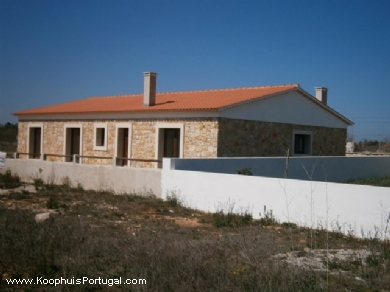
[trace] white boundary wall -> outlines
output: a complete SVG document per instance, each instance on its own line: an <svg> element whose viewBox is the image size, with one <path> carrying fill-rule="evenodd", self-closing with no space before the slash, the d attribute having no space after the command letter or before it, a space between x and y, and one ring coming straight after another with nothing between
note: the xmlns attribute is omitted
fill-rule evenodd
<svg viewBox="0 0 390 292"><path fill-rule="evenodd" d="M126 193L135 192L139 193L152 192L156 197L161 197L161 169L154 169L138 168L110 166L86 165L71 163L55 162L51 162L34 159L6 159L6 167L2 171L9 169L14 173L17 173L23 181L30 182L34 179L39 178L48 183L61 184L64 177L68 177L71 183L75 186L80 183L84 189L103 190L109 190L118 193Z"/></svg>
<svg viewBox="0 0 390 292"><path fill-rule="evenodd" d="M294 179L299 179L306 180L311 179L316 181L343 182L363 178L381 177L390 176L390 156L384 157L290 157L288 164L288 177ZM168 169L200 171L218 173L236 174L236 169L250 168L253 175L278 178L283 178L286 167L286 158L282 157L263 157L259 158L203 158L173 159L167 160L164 164L169 164Z"/></svg>
<svg viewBox="0 0 390 292"><path fill-rule="evenodd" d="M312 227L322 227L337 231L339 225L343 232L353 231L358 236L374 236L376 232L381 238L390 237L390 188L343 184L337 183L267 177L179 170L174 170L174 164L182 160L172 159L164 159L163 163L164 169L148 169L125 167L84 165L27 159L6 159L6 168L19 175L23 181L31 181L36 178L40 178L45 182L61 184L64 177L68 177L73 184L80 183L85 189L106 190L111 190L117 193L142 192L152 191L156 196L164 198L173 191L182 197L191 207L205 211L227 210L234 203L237 211L250 211L256 219L264 212L264 205L268 211L272 210L276 218L283 222L294 222L300 225ZM359 169L363 173L372 166L362 164ZM219 167L213 159L206 159L210 166ZM281 167L284 172L285 159L277 160ZM243 165L234 167L251 167L244 158ZM381 163L388 160L372 160ZM379 165L376 169L387 169ZM382 172L381 176L385 176L387 172Z"/></svg>
<svg viewBox="0 0 390 292"><path fill-rule="evenodd" d="M380 238L390 237L390 222L386 222L390 215L390 188L333 183L277 178L273 178L214 173L194 171L172 170L169 159L164 159L164 167L162 173L162 197L164 198L173 191L192 207L200 210L212 212L235 203L236 210L249 210L255 218L259 218L259 213L264 214L264 205L269 212L271 209L276 218L282 222L294 222L300 225L311 227L322 227L331 230L338 230L341 226L341 231L347 233L352 230L356 236L374 236L376 232Z"/></svg>

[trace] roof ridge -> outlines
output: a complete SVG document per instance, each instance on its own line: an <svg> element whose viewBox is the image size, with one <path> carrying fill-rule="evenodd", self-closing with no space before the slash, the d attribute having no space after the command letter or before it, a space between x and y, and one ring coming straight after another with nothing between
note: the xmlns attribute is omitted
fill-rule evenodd
<svg viewBox="0 0 390 292"><path fill-rule="evenodd" d="M197 90L183 91L163 92L157 92L157 94L164 94L183 93L202 92L224 91L229 91L241 89L257 89L268 88L279 87L294 86L299 87L299 84L284 84L280 85L276 85L260 86L253 86L235 87L229 88L209 89Z"/></svg>
<svg viewBox="0 0 390 292"><path fill-rule="evenodd" d="M137 96L142 95L142 93L138 93L140 94L121 94L115 95L99 96L93 96L87 97L87 99L91 99L106 98L120 97Z"/></svg>
<svg viewBox="0 0 390 292"><path fill-rule="evenodd" d="M229 91L241 89L245 90L248 89L258 89L269 88L282 87L291 86L300 87L300 85L296 83L294 84L295 83L291 84L272 85L262 86L253 86L235 87L229 88L209 89L196 90L180 91L174 91L160 92L156 92L156 94L171 94L190 93L204 92L225 91ZM117 95L97 96L92 96L87 98L87 99L100 98L106 98L123 97L138 96L143 94L141 93L137 94L121 94Z"/></svg>

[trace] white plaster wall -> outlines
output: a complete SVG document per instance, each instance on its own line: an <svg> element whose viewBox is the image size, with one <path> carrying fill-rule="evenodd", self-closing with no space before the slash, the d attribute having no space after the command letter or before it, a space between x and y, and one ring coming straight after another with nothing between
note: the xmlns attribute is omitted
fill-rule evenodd
<svg viewBox="0 0 390 292"><path fill-rule="evenodd" d="M231 108L221 112L219 116L227 118L250 120L283 123L302 125L318 126L336 128L348 128L347 124L314 102L312 102L298 92L289 92L275 97L259 99L258 101L237 107Z"/></svg>
<svg viewBox="0 0 390 292"><path fill-rule="evenodd" d="M268 211L272 210L277 219L283 222L294 222L300 225L311 227L322 227L331 230L338 230L337 226L341 226L341 231L347 233L352 230L356 236L373 236L376 231L380 238L390 237L390 224L385 223L390 214L390 188L353 185L295 180L212 173L193 171L172 170L167 167L162 170L162 198L166 197L167 193L173 191L180 195L183 200L193 208L211 212L220 210L222 205L226 207L234 203L237 211L242 210L249 210L255 218L259 218L259 213L263 214L264 205ZM388 224L388 229L385 235L385 231Z"/></svg>
<svg viewBox="0 0 390 292"><path fill-rule="evenodd" d="M48 183L62 184L62 179L67 176L75 187L79 181L84 189L103 190L110 190L116 193L129 193L133 192L142 193L152 191L155 196L161 197L161 169L151 169L124 167L89 165L83 165L71 163L53 162L31 159L6 159L5 167L2 171L9 169L14 173L16 173L21 177L22 181L31 182L34 178L39 178Z"/></svg>
<svg viewBox="0 0 390 292"><path fill-rule="evenodd" d="M385 157L290 157L288 165L288 178L306 180L311 179L317 181L340 182L344 182L356 179L364 178L381 177L390 176L390 156ZM286 167L286 158L280 157L262 157L258 158L207 158L165 159L163 164L167 164L169 168L179 170L189 170L222 173L235 174L237 169L246 168L250 168L254 176L263 176L268 177L283 178Z"/></svg>

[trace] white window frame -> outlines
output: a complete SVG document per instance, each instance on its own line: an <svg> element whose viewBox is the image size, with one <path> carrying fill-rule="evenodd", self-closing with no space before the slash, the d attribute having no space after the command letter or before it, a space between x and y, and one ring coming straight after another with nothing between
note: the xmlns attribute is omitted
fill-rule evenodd
<svg viewBox="0 0 390 292"><path fill-rule="evenodd" d="M95 123L94 126L94 133L93 146L93 150L98 151L107 151L108 143L107 139L108 135L107 127L107 123ZM102 145L96 145L96 141L98 133L98 129L104 129L104 144Z"/></svg>
<svg viewBox="0 0 390 292"><path fill-rule="evenodd" d="M115 157L118 157L118 143L119 133L119 129L127 128L128 130L129 139L128 142L128 157L126 158L131 158L132 138L132 123L117 123L115 133L116 133L115 140ZM126 166L130 166L130 161L128 161Z"/></svg>
<svg viewBox="0 0 390 292"><path fill-rule="evenodd" d="M40 143L41 147L40 159L42 159L43 151L43 139L44 135L43 128L43 123L31 123L33 124L29 124L27 128L27 151L25 152L29 153L30 145L30 129L33 128L41 128L41 139ZM28 159L34 159L29 157L31 156L28 155L27 156Z"/></svg>
<svg viewBox="0 0 390 292"><path fill-rule="evenodd" d="M292 155L295 156L312 156L312 152L313 136L313 132L311 131L297 130L293 130L292 137ZM310 136L310 140L309 147L310 145L309 153L297 154L295 152L295 137L297 134L300 135L306 135Z"/></svg>
<svg viewBox="0 0 390 292"><path fill-rule="evenodd" d="M82 153L83 147L83 125L81 124L74 124L68 123L70 124L64 124L64 128L63 145L63 155L66 155L66 133L68 128L79 128L80 130L80 154L78 155L82 156L83 152ZM80 156L79 160L79 164L82 164L82 159ZM66 159L66 157L63 157L63 162L67 162Z"/></svg>

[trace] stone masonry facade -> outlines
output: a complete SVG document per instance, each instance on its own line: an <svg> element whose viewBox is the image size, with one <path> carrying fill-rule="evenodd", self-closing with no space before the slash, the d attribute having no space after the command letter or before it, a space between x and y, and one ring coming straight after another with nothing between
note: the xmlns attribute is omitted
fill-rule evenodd
<svg viewBox="0 0 390 292"><path fill-rule="evenodd" d="M293 130L304 131L308 131L312 133L312 156L345 156L345 145L347 130L345 129L310 126L255 121L228 119L220 118L219 123L218 148L217 157L276 157L285 156L288 149L292 155Z"/></svg>
<svg viewBox="0 0 390 292"><path fill-rule="evenodd" d="M217 119L172 119L148 120L98 120L40 121L19 121L18 144L18 152L23 153L27 153L28 128L43 125L43 142L42 153L47 154L64 155L65 131L65 126L80 127L82 130L82 156L94 156L105 157L108 159L100 158L82 158L82 164L112 165L112 158L115 154L116 125L119 123L131 124L131 146L130 148L131 158L138 159L155 159L157 127L157 123L172 124L182 124L184 128L183 157L187 158L192 157L217 157L217 146L218 124ZM94 124L107 125L107 150L94 150ZM132 161L130 166L139 167L156 167L156 162L144 162ZM64 157L59 157L47 155L47 161L63 161Z"/></svg>
<svg viewBox="0 0 390 292"><path fill-rule="evenodd" d="M182 125L184 130L183 151L183 158L189 158L204 157L208 158L217 157L240 157L285 156L287 148L291 150L293 130L312 131L312 155L331 156L345 156L346 129L341 129L276 123L220 118L194 118L186 119L99 120L49 121L19 121L18 152L27 153L28 127L43 126L43 138L42 153L47 154L64 155L65 127L70 125L80 126L82 133L82 156L97 156L102 158L82 158L82 164L112 165L112 158L115 154L116 124L121 123L131 124L130 154L132 159L156 159L157 124L177 124ZM94 150L94 124L107 125L107 150ZM136 167L157 167L157 162L144 162L132 161L130 165ZM64 157L48 156L47 161L63 161Z"/></svg>

